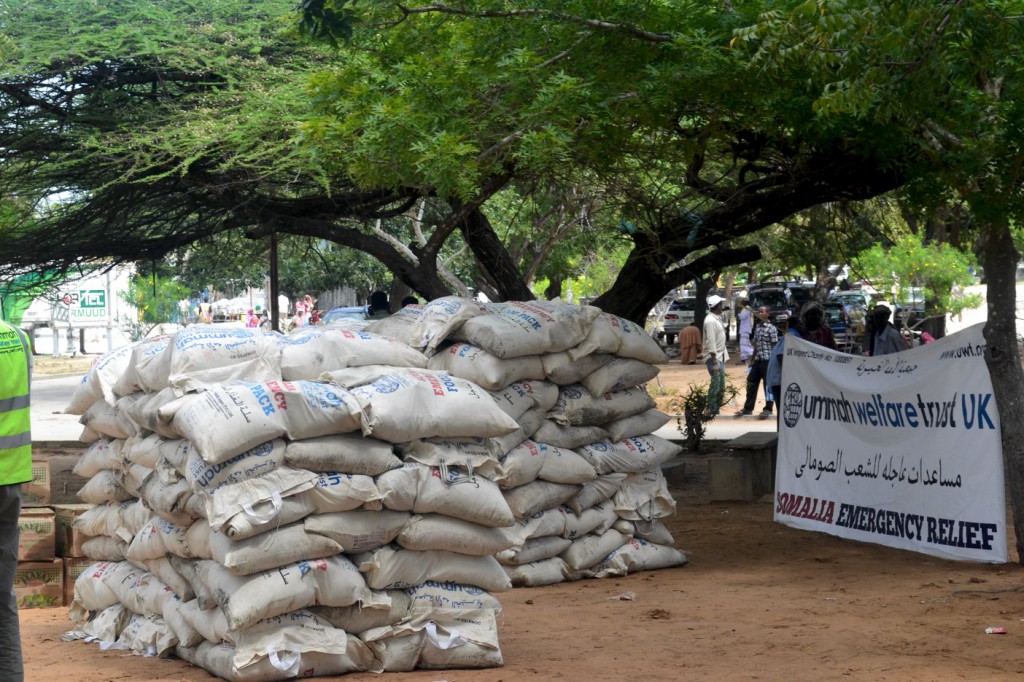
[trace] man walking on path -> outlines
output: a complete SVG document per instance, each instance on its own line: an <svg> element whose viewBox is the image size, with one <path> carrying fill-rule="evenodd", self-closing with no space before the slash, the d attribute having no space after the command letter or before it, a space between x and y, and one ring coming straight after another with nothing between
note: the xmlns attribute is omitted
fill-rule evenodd
<svg viewBox="0 0 1024 682"><path fill-rule="evenodd" d="M725 299L717 295L712 295L707 298L709 313L705 316L703 326L703 358L712 381L708 393L708 403L705 409L705 416L713 416L718 414L724 396L726 379L725 368L729 358L726 346L726 338L724 326L720 318L724 308Z"/></svg>
<svg viewBox="0 0 1024 682"><path fill-rule="evenodd" d="M31 481L31 426L29 392L32 356L27 338L21 330L0 319L0 672L4 681L19 682L24 679L17 603L14 592L14 582L17 565L19 538L18 522L21 504L21 484Z"/></svg>
<svg viewBox="0 0 1024 682"><path fill-rule="evenodd" d="M755 404L759 385L763 383L766 393L768 393L767 370L772 351L778 340L778 334L775 325L769 322L769 310L763 306L758 309L757 314L760 322L753 330L753 356L750 370L747 375L746 392L746 398L743 408L736 413L737 417L751 415ZM772 398L768 398L759 418L765 419L771 416L773 404Z"/></svg>

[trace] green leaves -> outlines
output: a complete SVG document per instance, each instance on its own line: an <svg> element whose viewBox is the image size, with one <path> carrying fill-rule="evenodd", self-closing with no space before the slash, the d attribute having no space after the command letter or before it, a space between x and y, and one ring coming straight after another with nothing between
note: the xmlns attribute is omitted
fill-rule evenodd
<svg viewBox="0 0 1024 682"><path fill-rule="evenodd" d="M353 25L355 18L354 12L346 6L349 0L300 0L297 9L299 16L298 26L300 33L312 39L326 42L331 45L337 47L339 42L347 41L352 37Z"/></svg>

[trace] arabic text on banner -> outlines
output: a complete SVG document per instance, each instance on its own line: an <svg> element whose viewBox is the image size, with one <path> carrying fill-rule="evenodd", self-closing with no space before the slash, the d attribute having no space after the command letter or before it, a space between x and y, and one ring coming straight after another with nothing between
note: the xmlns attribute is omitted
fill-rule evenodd
<svg viewBox="0 0 1024 682"><path fill-rule="evenodd" d="M999 417L984 356L983 325L976 325L927 345L893 355L861 357L836 352L787 335L784 360L774 519L786 525L948 558L993 562L1008 561L1005 496Z"/></svg>

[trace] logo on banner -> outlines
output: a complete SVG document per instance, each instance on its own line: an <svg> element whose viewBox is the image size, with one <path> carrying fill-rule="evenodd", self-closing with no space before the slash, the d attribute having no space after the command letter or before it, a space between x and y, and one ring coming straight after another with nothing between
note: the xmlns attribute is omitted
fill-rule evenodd
<svg viewBox="0 0 1024 682"><path fill-rule="evenodd" d="M784 421L787 427L791 428L795 427L799 420L803 401L801 387L795 382L788 385L785 391L781 408L781 412Z"/></svg>

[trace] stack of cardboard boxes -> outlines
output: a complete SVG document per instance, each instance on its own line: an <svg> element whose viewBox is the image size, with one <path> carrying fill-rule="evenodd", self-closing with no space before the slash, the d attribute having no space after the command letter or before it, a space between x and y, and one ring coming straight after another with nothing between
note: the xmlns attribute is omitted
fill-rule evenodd
<svg viewBox="0 0 1024 682"><path fill-rule="evenodd" d="M86 480L69 473L78 456L39 456L32 464L33 480L22 485L23 501L19 524L20 533L18 563L15 579L15 590L19 608L57 607L70 604L76 578L92 561L83 557L82 544L87 538L71 526L76 517L92 506L77 503L77 493Z"/></svg>

